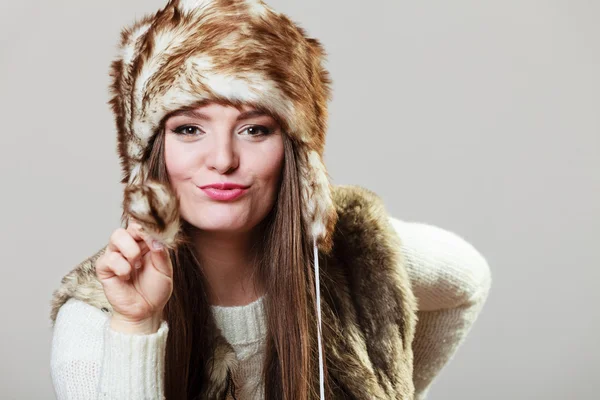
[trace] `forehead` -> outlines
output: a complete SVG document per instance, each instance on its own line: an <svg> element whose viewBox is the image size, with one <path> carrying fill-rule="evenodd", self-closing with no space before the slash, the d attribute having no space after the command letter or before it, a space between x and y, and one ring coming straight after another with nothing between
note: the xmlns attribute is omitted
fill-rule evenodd
<svg viewBox="0 0 600 400"><path fill-rule="evenodd" d="M258 110L257 108L251 105L246 103L236 104L225 102L210 101L199 105L194 106L190 109L196 111L205 113L222 112L228 112L234 114L254 110Z"/></svg>
<svg viewBox="0 0 600 400"><path fill-rule="evenodd" d="M203 119L207 120L229 118L236 118L243 117L247 118L264 116L273 118L274 120L279 121L278 117L263 108L247 103L233 103L229 101L217 101L213 100L203 102L179 109L169 114L166 119L177 117L187 117Z"/></svg>

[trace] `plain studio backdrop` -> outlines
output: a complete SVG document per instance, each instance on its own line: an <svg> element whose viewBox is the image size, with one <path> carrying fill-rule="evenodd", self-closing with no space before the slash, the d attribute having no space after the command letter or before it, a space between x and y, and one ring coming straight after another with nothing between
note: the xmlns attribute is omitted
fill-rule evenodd
<svg viewBox="0 0 600 400"><path fill-rule="evenodd" d="M600 3L589 1L389 1L272 0L268 4L290 16L326 46L334 90L325 160L333 183L362 185L379 193L393 217L432 224L462 236L483 254L490 265L494 279L488 301L462 347L434 381L429 400L598 399L600 368L600 289L600 234ZM2 399L54 399L49 366L51 335L49 315L51 294L64 274L105 244L119 224L122 191L114 121L108 104L108 70L124 25L166 4L162 0L46 1L1 1L0 12L0 96L2 196L1 264L0 395Z"/></svg>

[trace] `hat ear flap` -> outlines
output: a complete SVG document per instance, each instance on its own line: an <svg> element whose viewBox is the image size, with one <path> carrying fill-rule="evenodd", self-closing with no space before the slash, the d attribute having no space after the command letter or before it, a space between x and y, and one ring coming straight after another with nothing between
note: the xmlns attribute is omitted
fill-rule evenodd
<svg viewBox="0 0 600 400"><path fill-rule="evenodd" d="M173 248L177 246L178 233L181 227L179 209L179 199L169 186L149 179L147 163L136 162L131 172L130 179L124 190L122 223L128 222L129 218L133 218L141 225L143 230L168 248Z"/></svg>
<svg viewBox="0 0 600 400"><path fill-rule="evenodd" d="M118 149L121 159L123 174L121 182L125 184L123 199L123 211L121 219L122 226L127 226L130 218L134 219L142 226L143 230L166 246L172 248L176 247L177 235L180 229L179 200L169 187L163 184L149 179L149 169L143 157L145 143L139 140L131 130L131 124L133 113L133 103L130 94L133 89L135 64L140 52L143 40L153 22L152 16L146 16L139 21L122 30L118 56L111 65L111 71L112 83L110 87L112 95L110 102L112 106L116 119L118 133Z"/></svg>
<svg viewBox="0 0 600 400"><path fill-rule="evenodd" d="M130 130L132 115L132 99L130 95L132 88L134 63L139 53L144 36L151 26L152 19L148 16L130 26L124 28L121 32L121 39L118 56L111 64L110 70L111 82L110 86L111 98L109 102L114 113L117 130L118 152L120 156L123 175L121 183L131 181L130 176L137 160L140 161L144 150L143 145Z"/></svg>
<svg viewBox="0 0 600 400"><path fill-rule="evenodd" d="M301 193L304 208L302 215L310 236L317 241L317 245L321 251L328 255L333 246L333 232L338 216L332 198L332 193L330 181L320 155L315 150L310 150L302 153L307 155L300 158L299 164Z"/></svg>

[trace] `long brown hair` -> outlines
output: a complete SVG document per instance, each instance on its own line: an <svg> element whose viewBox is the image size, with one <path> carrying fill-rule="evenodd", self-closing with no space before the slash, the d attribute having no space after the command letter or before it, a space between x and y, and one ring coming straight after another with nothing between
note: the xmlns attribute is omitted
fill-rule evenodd
<svg viewBox="0 0 600 400"><path fill-rule="evenodd" d="M266 400L284 400L318 398L318 387L319 383L314 278L312 258L312 245L302 221L301 211L302 207L299 179L296 158L300 156L290 137L282 132L284 147L284 160L278 194L273 208L258 227L261 235L256 244L256 259L254 275L266 290L264 301L267 331L263 375ZM212 316L200 263L194 255L193 246L188 236L184 243L171 253L174 273L174 286L173 293L164 310L164 317L169 325L165 365L165 394L167 400L187 400L199 395L207 383L207 361L212 357L208 328L212 323ZM150 178L170 185L164 158L164 129L155 135L154 143L150 146L149 159ZM187 235L189 225L183 220L182 236ZM330 391L325 378L327 394ZM328 369L324 365L325 377Z"/></svg>

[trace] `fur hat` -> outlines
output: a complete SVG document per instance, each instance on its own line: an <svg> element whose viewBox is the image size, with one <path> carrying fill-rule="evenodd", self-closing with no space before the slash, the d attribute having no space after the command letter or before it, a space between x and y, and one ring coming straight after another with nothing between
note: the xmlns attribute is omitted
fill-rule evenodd
<svg viewBox="0 0 600 400"><path fill-rule="evenodd" d="M323 66L325 52L319 41L306 35L304 30L284 15L274 11L260 0L172 0L154 15L145 17L122 31L119 57L111 64L112 94L111 104L115 114L118 133L118 150L124 174L122 181L125 185L122 222L132 217L139 221L146 231L169 247L176 247L181 226L178 200L171 188L149 179L148 157L153 141L168 114L179 109L191 108L210 100L236 105L249 104L277 117L296 149L302 200L302 217L307 231L312 238L317 302L319 363L320 369L321 397L324 397L318 249L327 254L332 250L333 236L337 215L332 198L330 181L323 160L328 115L327 106L331 96L329 72Z"/></svg>
<svg viewBox="0 0 600 400"><path fill-rule="evenodd" d="M331 97L329 73L323 66L325 51L318 40L306 36L305 31L286 16L274 11L260 0L171 0L164 8L152 15L144 17L122 31L119 56L111 64L111 104L115 115L118 134L118 151L123 171L122 183L126 184L123 203L123 221L133 216L155 238L171 248L176 246L180 223L178 201L170 188L148 179L148 155L154 138L168 114L179 109L193 108L203 102L215 100L231 104L250 104L276 116L297 150L302 200L302 216L308 232L321 251L327 253L331 252L333 231L337 218L331 195L331 185L323 160L328 115L327 104Z"/></svg>

